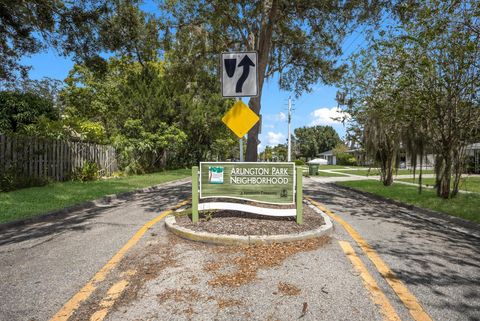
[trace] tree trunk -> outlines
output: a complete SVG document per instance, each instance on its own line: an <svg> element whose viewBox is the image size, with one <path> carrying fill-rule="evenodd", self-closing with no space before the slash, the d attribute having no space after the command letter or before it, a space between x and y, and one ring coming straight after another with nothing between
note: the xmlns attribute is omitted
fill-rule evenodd
<svg viewBox="0 0 480 321"><path fill-rule="evenodd" d="M455 148L453 154L454 155L453 160L453 171L454 177L452 189L450 197L451 195L452 199L454 197L458 194L461 177L463 171L465 167L465 148L462 146L463 147Z"/></svg>
<svg viewBox="0 0 480 321"><path fill-rule="evenodd" d="M277 16L278 2L277 0L272 0L270 1L264 1L264 5L263 16L257 44L259 45L253 47L258 50L258 97L251 98L249 102L249 107L258 115L260 115L261 103L261 95L271 48L271 42L273 31L273 27ZM248 133L246 156L246 161L251 162L256 162L258 159L258 151L260 123L257 123Z"/></svg>
<svg viewBox="0 0 480 321"><path fill-rule="evenodd" d="M246 156L245 158L247 162L256 162L258 158L258 146L259 142L258 139L260 128L260 121L256 123L248 133L246 152ZM260 106L261 108L260 101L261 97L260 95L257 97L251 98L249 102L249 108L253 111L258 115L260 114Z"/></svg>
<svg viewBox="0 0 480 321"><path fill-rule="evenodd" d="M440 183L443 171L442 172L443 163L443 159L438 155L436 155L434 169L435 167L435 183L436 193L439 198L440 195Z"/></svg>
<svg viewBox="0 0 480 321"><path fill-rule="evenodd" d="M392 155L388 154L390 155L387 155L385 162L383 166L384 168L382 169L384 173L383 178L383 184L384 186L388 186L392 185L393 181L393 177L394 163Z"/></svg>
<svg viewBox="0 0 480 321"><path fill-rule="evenodd" d="M452 162L450 154L446 154L448 155L443 155L444 166L442 175L440 179L439 192L439 196L445 199L447 199L450 197L450 193L451 189L450 190L451 176Z"/></svg>

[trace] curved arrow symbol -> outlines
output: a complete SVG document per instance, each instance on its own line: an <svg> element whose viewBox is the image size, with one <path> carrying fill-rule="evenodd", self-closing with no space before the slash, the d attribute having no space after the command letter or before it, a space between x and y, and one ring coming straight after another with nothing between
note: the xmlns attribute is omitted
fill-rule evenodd
<svg viewBox="0 0 480 321"><path fill-rule="evenodd" d="M241 93L243 85L246 79L248 78L250 67L254 67L255 65L252 61L248 56L249 55L245 55L238 65L238 67L242 67L243 65L243 72L241 76L238 80L236 86L236 93Z"/></svg>

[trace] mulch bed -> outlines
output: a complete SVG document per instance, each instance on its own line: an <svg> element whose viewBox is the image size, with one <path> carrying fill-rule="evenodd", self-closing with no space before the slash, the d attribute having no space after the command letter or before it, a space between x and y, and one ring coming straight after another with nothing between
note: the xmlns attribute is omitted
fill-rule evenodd
<svg viewBox="0 0 480 321"><path fill-rule="evenodd" d="M177 224L181 226L192 230L220 234L253 235L274 235L298 233L315 229L324 224L323 218L311 208L304 204L303 222L302 226L297 224L294 217L271 217L236 211L226 210L211 211L207 217L200 211L200 219L197 224L193 224L190 215L177 215L176 220Z"/></svg>

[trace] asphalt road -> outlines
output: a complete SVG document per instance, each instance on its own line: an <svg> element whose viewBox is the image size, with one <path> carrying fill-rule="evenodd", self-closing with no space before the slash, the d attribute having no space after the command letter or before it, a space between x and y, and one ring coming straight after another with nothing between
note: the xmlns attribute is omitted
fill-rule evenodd
<svg viewBox="0 0 480 321"><path fill-rule="evenodd" d="M339 188L332 184L324 184L311 182L305 185L305 193L326 206L350 224L375 250L397 276L415 296L433 320L459 320L480 321L480 238L456 230L453 224L436 217L434 222L425 220L425 214L394 205ZM370 264L369 268L387 294L394 301L399 301ZM349 238L341 227L336 229L336 238ZM369 264L369 259L362 256L364 262Z"/></svg>
<svg viewBox="0 0 480 321"><path fill-rule="evenodd" d="M47 320L51 317L125 244L141 226L169 207L190 196L191 186L183 181L183 184L171 183L156 191L135 195L127 199L118 200L108 205L74 213L62 219L51 222L39 223L0 231L0 320L10 321L19 320Z"/></svg>
<svg viewBox="0 0 480 321"><path fill-rule="evenodd" d="M183 320L187 319L202 320L291 320L302 316L302 320L384 320L385 316L375 304L360 275L342 249L339 242L348 242L393 307L401 320L413 320L409 311L347 231L337 222L331 241L316 249L287 257L277 266L260 269L252 282L233 288L212 287L209 282L218 275L213 266L230 273L236 269L234 261L242 253L224 253L214 246L197 245L171 237L161 224L156 224L129 253L121 265L80 309L74 318L80 320L88 319L110 287L132 270L137 274L130 282L126 297L120 300L109 313L106 320L135 320L142 319ZM0 232L0 320L49 320L132 236L140 227L163 211L189 196L190 183L167 185L159 190L122 200L108 206L77 212L60 221L40 223ZM305 180L304 193L325 206L352 226L406 286L433 320L480 320L480 238L452 229L451 223L438 220L434 222L425 220L423 214L341 189L332 185ZM282 283L293 284L300 290L299 295L280 295L278 286ZM302 315L302 308L308 301L308 307Z"/></svg>

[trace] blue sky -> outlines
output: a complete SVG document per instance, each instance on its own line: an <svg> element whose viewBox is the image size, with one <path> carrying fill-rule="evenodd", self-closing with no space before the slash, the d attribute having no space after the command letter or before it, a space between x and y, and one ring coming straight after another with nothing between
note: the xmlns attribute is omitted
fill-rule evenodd
<svg viewBox="0 0 480 321"><path fill-rule="evenodd" d="M331 117L338 116L336 108L337 104L335 100L337 88L320 84L312 85L313 91L293 100L294 108L292 115L292 132L297 127L317 125L332 125L342 139L345 135L345 128L342 124L331 119ZM280 90L278 86L278 78L274 77L264 83L262 98L262 118L263 122L259 150L263 150L268 145L272 146L286 142L288 130L287 121L287 104L289 96L294 97L292 93ZM23 59L22 63L33 66L29 74L31 79L39 79L47 77L64 80L73 66L72 60L58 55L52 49ZM344 58L364 44L362 29L346 38L343 45L344 51ZM246 104L248 99L242 99Z"/></svg>

